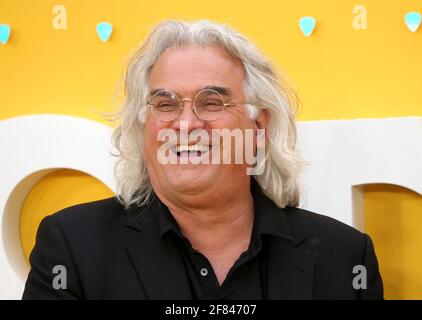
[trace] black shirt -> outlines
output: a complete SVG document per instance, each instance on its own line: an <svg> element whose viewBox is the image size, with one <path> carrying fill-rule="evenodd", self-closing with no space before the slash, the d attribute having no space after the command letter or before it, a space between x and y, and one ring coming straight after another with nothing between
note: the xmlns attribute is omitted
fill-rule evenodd
<svg viewBox="0 0 422 320"><path fill-rule="evenodd" d="M185 270L190 283L193 299L267 299L268 295L267 288L267 275L266 268L268 256L265 249L269 241L272 241L273 237L279 237L291 239L290 233L285 224L282 220L282 216L270 210L262 210L263 206L255 185L252 185L252 193L254 200L254 223L249 248L241 254L230 269L220 287L215 273L208 259L200 252L193 248L189 240L182 234L176 221L166 206L160 202L161 210L158 211L158 220L160 231L160 235L164 241L173 241L173 247L177 247L181 254Z"/></svg>

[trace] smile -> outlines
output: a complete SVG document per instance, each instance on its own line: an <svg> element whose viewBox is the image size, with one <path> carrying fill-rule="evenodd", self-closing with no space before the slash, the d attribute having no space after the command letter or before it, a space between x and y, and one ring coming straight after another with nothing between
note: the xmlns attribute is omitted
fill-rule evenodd
<svg viewBox="0 0 422 320"><path fill-rule="evenodd" d="M190 145L174 145L169 149L179 157L199 157L206 153L210 150L210 146L209 145L201 144L194 144Z"/></svg>

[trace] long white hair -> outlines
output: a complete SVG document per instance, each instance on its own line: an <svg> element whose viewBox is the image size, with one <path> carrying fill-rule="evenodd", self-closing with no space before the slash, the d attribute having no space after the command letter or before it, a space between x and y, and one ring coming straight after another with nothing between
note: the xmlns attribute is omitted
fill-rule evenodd
<svg viewBox="0 0 422 320"><path fill-rule="evenodd" d="M124 78L124 102L120 110L111 117L120 121L113 134L113 142L118 158L114 169L117 182L116 198L127 208L133 204L142 205L147 203L152 193L152 188L143 155L143 135L145 115L147 111L148 85L149 74L159 56L169 47L185 47L194 45L205 46L218 44L243 64L245 75L244 89L247 100L259 109L268 109L270 116L269 125L266 129L267 138L265 167L262 174L253 177L258 183L265 194L279 207L298 206L300 197L299 176L305 163L300 158L296 145L297 135L294 114L299 103L297 96L267 58L245 37L227 26L208 21L191 22L170 20L162 22L155 26L141 47L134 52L128 63ZM252 117L258 113L253 110L249 110Z"/></svg>

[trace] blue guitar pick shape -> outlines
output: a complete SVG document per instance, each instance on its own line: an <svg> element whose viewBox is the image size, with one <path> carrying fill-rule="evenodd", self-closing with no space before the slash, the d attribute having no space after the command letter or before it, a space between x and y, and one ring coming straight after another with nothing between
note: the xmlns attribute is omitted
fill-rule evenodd
<svg viewBox="0 0 422 320"><path fill-rule="evenodd" d="M106 22L102 22L98 24L97 23L96 30L99 37L103 42L107 42L109 39L112 33L113 27L110 23Z"/></svg>
<svg viewBox="0 0 422 320"><path fill-rule="evenodd" d="M11 31L11 29L9 25L5 24L0 24L0 41L3 45L7 43L9 39Z"/></svg>
<svg viewBox="0 0 422 320"><path fill-rule="evenodd" d="M421 24L422 18L421 14L418 12L410 12L405 15L405 22L407 26L411 32L416 32Z"/></svg>
<svg viewBox="0 0 422 320"><path fill-rule="evenodd" d="M301 30L306 37L308 37L312 34L314 30L316 25L316 19L310 16L303 16L299 21L299 25Z"/></svg>

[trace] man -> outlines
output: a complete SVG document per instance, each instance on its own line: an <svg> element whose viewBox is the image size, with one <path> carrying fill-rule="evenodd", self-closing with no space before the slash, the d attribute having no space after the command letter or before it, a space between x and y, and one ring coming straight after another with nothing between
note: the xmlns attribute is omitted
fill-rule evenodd
<svg viewBox="0 0 422 320"><path fill-rule="evenodd" d="M265 57L244 37L227 27L206 21L191 23L169 20L158 25L130 61L125 78L126 99L121 113L121 125L115 130L114 141L120 156L115 170L118 186L116 197L71 207L44 219L39 228L36 245L30 259L32 268L22 297L26 299L285 299L382 299L383 288L372 243L368 236L330 218L298 208L300 192L298 178L303 164L296 149L296 132L293 113L294 96ZM65 270L65 285L58 283L56 265ZM234 141L235 133L240 133L242 141ZM224 132L231 134L227 140Z"/></svg>

